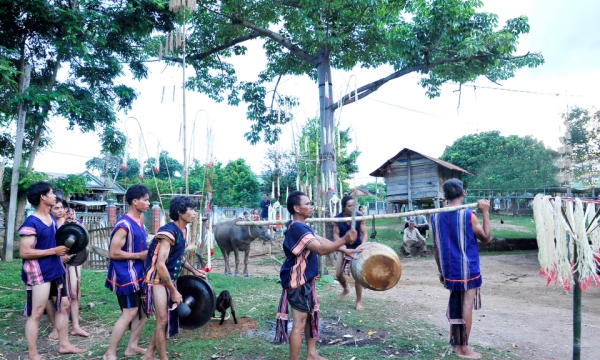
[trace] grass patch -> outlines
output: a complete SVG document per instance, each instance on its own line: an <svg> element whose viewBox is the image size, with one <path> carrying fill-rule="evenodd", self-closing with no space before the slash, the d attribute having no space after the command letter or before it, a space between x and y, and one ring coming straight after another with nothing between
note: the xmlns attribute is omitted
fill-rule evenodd
<svg viewBox="0 0 600 360"><path fill-rule="evenodd" d="M446 334L442 334L431 324L403 319L395 315L388 316L380 310L390 306L389 302L369 298L364 312L353 311L353 299L349 297L341 301L337 299L338 287L320 281L318 288L323 324L337 322L341 329L338 335L346 331L357 338L370 337L370 342L363 346L355 346L351 341L345 345L329 345L323 342L318 344L319 354L330 359L373 359L408 356L412 359L437 359L447 346ZM168 358L195 359L209 359L214 355L230 359L258 359L269 360L284 359L289 356L289 345L273 345L275 315L281 292L281 287L277 278L236 278L210 272L209 279L217 294L224 289L229 290L234 300L237 317L250 317L257 321L258 328L245 333L237 333L217 339L205 339L203 328L191 331L185 331L168 341ZM5 313L0 320L12 331L5 331L0 340L4 345L4 354L24 351L25 347L23 329L24 319L21 314L25 293L20 277L21 262L0 263L0 286L18 291L0 289L0 310L13 310ZM115 296L104 287L105 273L84 270L82 274L82 326L89 328L105 328L109 333L120 314ZM61 357L67 359L99 358L107 350L108 336L91 345L86 354ZM150 318L142 334L140 345L147 346L155 321ZM476 349L483 353L485 358L515 358L503 353L487 349ZM127 333L119 349L118 355L123 356ZM85 305L91 301L99 305L89 310ZM305 345L300 356L306 358ZM326 335L329 329L323 329L321 334ZM457 357L449 356L451 360Z"/></svg>

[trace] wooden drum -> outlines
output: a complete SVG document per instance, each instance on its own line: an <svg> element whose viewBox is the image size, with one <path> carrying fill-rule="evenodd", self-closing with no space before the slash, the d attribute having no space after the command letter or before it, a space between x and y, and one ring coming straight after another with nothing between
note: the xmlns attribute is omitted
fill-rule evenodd
<svg viewBox="0 0 600 360"><path fill-rule="evenodd" d="M359 246L358 249L364 249L363 252L354 254L354 259L351 263L351 272L356 282L369 289L377 291L385 291L395 286L401 278L402 270L402 266L398 257L394 250L388 246L378 243L369 242Z"/></svg>

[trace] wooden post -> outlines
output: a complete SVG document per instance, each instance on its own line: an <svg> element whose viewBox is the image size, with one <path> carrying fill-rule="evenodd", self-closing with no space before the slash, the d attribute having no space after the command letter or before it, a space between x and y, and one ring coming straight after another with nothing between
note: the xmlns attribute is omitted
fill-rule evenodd
<svg viewBox="0 0 600 360"><path fill-rule="evenodd" d="M573 295L573 360L580 360L581 342L581 295L582 291L579 285L579 272L574 270L573 278L574 282ZM574 246L573 260L576 264L578 259L577 246Z"/></svg>
<svg viewBox="0 0 600 360"><path fill-rule="evenodd" d="M23 101L19 101L15 143L15 153L13 161L12 173L9 200L9 208L7 220L5 236L4 259L7 263L13 261L13 248L17 207L18 186L19 176L19 170L22 160L22 156L24 132L26 113L24 106ZM23 94L29 86L32 67L28 64L23 67L20 77L19 88L19 94Z"/></svg>
<svg viewBox="0 0 600 360"><path fill-rule="evenodd" d="M411 172L411 168L410 151L408 151L407 154L407 188L408 206L408 210L412 212L412 199Z"/></svg>
<svg viewBox="0 0 600 360"><path fill-rule="evenodd" d="M190 246L196 246L198 242L197 243L198 223L200 221L202 221L202 214L200 214L199 218L195 219L196 220L192 223L191 236L189 243ZM195 250L191 250L188 257L188 262L193 265L195 260Z"/></svg>

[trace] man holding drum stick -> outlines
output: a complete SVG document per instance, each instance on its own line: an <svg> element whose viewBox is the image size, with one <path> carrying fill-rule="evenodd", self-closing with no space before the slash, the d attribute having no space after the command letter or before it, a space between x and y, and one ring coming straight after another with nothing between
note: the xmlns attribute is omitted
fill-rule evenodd
<svg viewBox="0 0 600 360"><path fill-rule="evenodd" d="M305 334L307 346L307 359L324 359L317 354L316 347L319 325L319 306L316 295L315 280L318 274L318 264L317 255L326 255L338 250L341 246L353 243L358 235L354 229L349 230L345 236L331 241L315 234L304 221L312 216L312 208L310 199L301 191L293 191L287 199L287 208L293 219L286 224L285 238L283 244L286 259L280 270L280 278L283 289L277 316L275 342L290 342L290 360L297 360L299 355L302 342L302 334ZM292 309L293 326L289 339L287 333L289 320L288 315L288 302Z"/></svg>
<svg viewBox="0 0 600 360"><path fill-rule="evenodd" d="M439 272L439 277L445 288L451 291L447 312L447 316L450 323L450 343L455 349L457 356L464 358L477 359L481 358L481 354L474 352L468 345L472 322L472 310L481 308L480 288L482 284L479 262L479 256L477 238L483 243L490 243L491 230L489 215L490 204L488 200L479 200L477 206L483 216L483 225L480 225L476 216L471 209L465 209L449 212L431 214L431 221L434 238L434 253ZM461 180L456 179L450 179L443 184L444 197L449 202L448 206L460 206L465 196Z"/></svg>

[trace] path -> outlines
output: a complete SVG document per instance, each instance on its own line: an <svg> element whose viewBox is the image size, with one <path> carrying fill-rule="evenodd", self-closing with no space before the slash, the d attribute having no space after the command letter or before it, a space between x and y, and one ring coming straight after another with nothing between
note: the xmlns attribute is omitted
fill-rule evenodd
<svg viewBox="0 0 600 360"><path fill-rule="evenodd" d="M572 293L567 293L560 287L552 285L546 286L545 280L539 276L537 251L482 256L481 261L484 284L482 288L482 309L474 312L474 321L471 342L476 345L509 351L525 359L567 359L572 357ZM449 328L445 314L449 294L437 280L437 268L432 256L427 258L402 259L403 274L398 286L385 292L364 291L364 305L368 306L370 298L384 299L395 303L396 315L418 319L438 326L441 333L446 334ZM600 337L600 288L591 288L582 295L582 359L598 359L597 349L594 344ZM249 270L250 276L278 276L278 266L268 265L256 265L265 258L258 256L250 259ZM215 271L222 272L223 260L216 260ZM260 244L253 244L253 253L260 251Z"/></svg>

